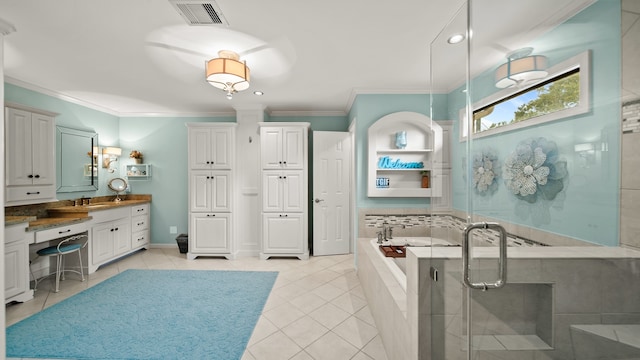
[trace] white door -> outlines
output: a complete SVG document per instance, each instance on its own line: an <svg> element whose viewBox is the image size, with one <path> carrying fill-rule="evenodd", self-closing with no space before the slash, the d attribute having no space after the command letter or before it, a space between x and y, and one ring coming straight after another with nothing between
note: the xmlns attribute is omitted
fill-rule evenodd
<svg viewBox="0 0 640 360"><path fill-rule="evenodd" d="M351 153L352 149L350 133L346 132L333 132L313 131L313 252L314 256L325 255L348 254L350 249L350 235L349 231L350 217L349 205L350 193L350 181Z"/></svg>

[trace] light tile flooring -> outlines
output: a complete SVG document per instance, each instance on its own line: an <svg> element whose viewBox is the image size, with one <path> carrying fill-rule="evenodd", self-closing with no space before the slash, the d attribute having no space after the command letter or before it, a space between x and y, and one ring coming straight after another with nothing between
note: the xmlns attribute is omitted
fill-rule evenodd
<svg viewBox="0 0 640 360"><path fill-rule="evenodd" d="M190 261L176 249L155 248L138 252L116 262L103 266L83 283L70 278L61 284L59 293L51 292L53 276L40 283L34 299L25 303L8 305L6 309L7 326L46 308L127 269L181 269L279 271L279 275L241 360L269 360L292 359L339 360L343 359L366 360L372 359L381 360L387 358L354 267L353 255L312 257L308 260L285 258L262 260L255 258L240 258L232 261L219 258L200 258Z"/></svg>

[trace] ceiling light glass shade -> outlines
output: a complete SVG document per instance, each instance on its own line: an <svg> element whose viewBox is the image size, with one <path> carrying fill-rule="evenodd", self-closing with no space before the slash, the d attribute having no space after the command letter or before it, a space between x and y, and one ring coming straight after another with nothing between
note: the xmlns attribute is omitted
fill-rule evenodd
<svg viewBox="0 0 640 360"><path fill-rule="evenodd" d="M515 59L509 58L507 62L499 67L495 73L496 87L501 88L506 88L518 85L522 85L545 77L549 74L546 70L547 66L547 58L539 55L516 58Z"/></svg>
<svg viewBox="0 0 640 360"><path fill-rule="evenodd" d="M238 91L242 91L249 88L250 74L250 70L245 63L239 61L239 56L234 52L223 50L218 53L220 57L208 61L205 68L206 72L206 80L213 86L223 90L230 94Z"/></svg>

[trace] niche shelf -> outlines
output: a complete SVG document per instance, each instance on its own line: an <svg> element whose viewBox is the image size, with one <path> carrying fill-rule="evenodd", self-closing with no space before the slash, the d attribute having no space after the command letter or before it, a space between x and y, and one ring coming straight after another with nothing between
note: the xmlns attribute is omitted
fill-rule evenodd
<svg viewBox="0 0 640 360"><path fill-rule="evenodd" d="M371 125L368 131L368 175L367 188L369 197L442 197L442 165L443 133L440 125L425 115L413 112L398 112L384 116ZM405 148L399 150L395 145L395 134L399 131L406 131L407 144ZM421 188L423 174L429 176L429 188ZM405 164L409 167L393 165L396 161Z"/></svg>
<svg viewBox="0 0 640 360"><path fill-rule="evenodd" d="M125 173L128 179L133 180L146 180L151 178L151 164L127 164L125 167Z"/></svg>

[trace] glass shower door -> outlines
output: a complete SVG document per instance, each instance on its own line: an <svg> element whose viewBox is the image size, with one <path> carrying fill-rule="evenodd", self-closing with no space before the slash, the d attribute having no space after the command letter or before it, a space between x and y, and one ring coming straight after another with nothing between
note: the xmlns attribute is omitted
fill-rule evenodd
<svg viewBox="0 0 640 360"><path fill-rule="evenodd" d="M632 108L634 90L623 89L625 64L624 36L636 30L635 25L624 26L631 16L621 16L621 2L613 0L528 0L516 2L508 0L469 0L459 10L431 45L431 117L435 120L454 120L451 150L452 212L433 215L440 218L437 227L446 224L449 241L461 247L432 248L430 290L429 359L640 359L640 309L640 293L640 241L625 240L625 217L637 218L638 213L628 213L631 201L620 200L620 184L625 185L621 129L623 105Z"/></svg>

